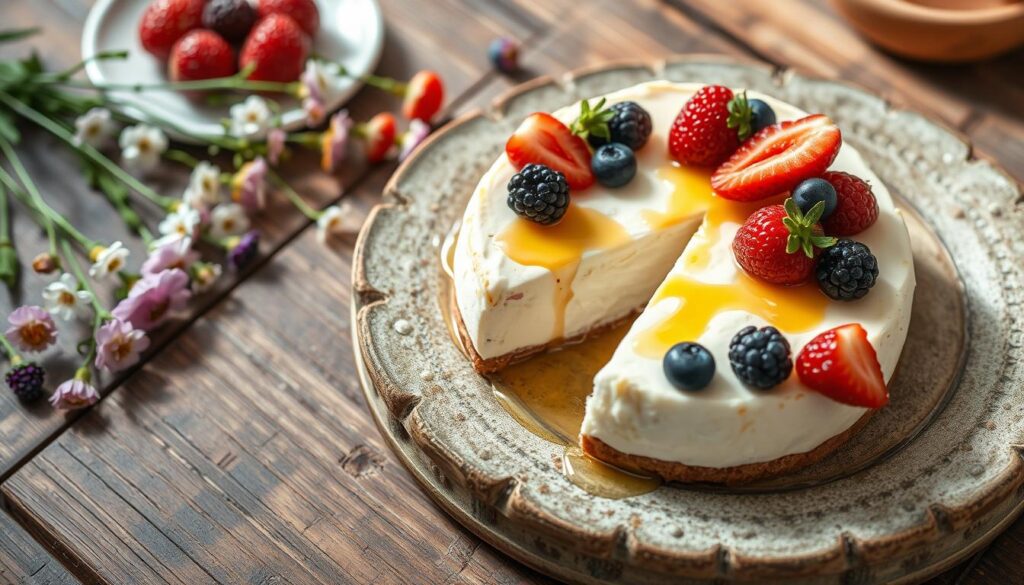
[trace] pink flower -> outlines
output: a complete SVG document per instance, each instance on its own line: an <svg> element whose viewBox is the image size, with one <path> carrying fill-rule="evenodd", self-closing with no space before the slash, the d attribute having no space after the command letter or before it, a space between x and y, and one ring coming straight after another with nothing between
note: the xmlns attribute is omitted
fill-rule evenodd
<svg viewBox="0 0 1024 585"><path fill-rule="evenodd" d="M190 265L199 259L199 254L191 249L192 239L186 236L180 239L164 244L153 251L141 266L141 274L145 276L154 275L168 269L175 268L187 270Z"/></svg>
<svg viewBox="0 0 1024 585"><path fill-rule="evenodd" d="M267 157L271 165L277 166L280 156L284 149L287 136L286 132L280 128L274 128L269 132L266 143L267 145Z"/></svg>
<svg viewBox="0 0 1024 585"><path fill-rule="evenodd" d="M99 395L96 389L90 384L76 375L75 379L68 380L62 383L55 391L49 400L50 404L56 409L65 411L83 408L96 403L99 399Z"/></svg>
<svg viewBox="0 0 1024 585"><path fill-rule="evenodd" d="M97 348L95 363L96 367L112 372L120 371L138 363L141 353L149 347L150 341L145 332L134 328L131 324L115 318L109 321L99 328L95 337Z"/></svg>
<svg viewBox="0 0 1024 585"><path fill-rule="evenodd" d="M320 125L326 113L324 103L320 100L312 96L308 96L302 100L302 108L306 115L306 124L311 127Z"/></svg>
<svg viewBox="0 0 1024 585"><path fill-rule="evenodd" d="M334 171L341 162L345 159L347 152L349 133L353 125L353 121L346 110L341 110L331 117L329 126L322 136L321 141L322 158L321 163L322 169L329 173Z"/></svg>
<svg viewBox="0 0 1024 585"><path fill-rule="evenodd" d="M403 137L401 143L401 149L398 158L399 162L405 160L415 149L420 144L430 135L431 129L430 125L418 119L415 119L410 122L409 129Z"/></svg>
<svg viewBox="0 0 1024 585"><path fill-rule="evenodd" d="M55 324L50 314L40 306L23 306L16 309L9 315L8 320L11 326L6 330L5 335L9 341L23 351L32 352L41 352L57 341L57 332Z"/></svg>
<svg viewBox="0 0 1024 585"><path fill-rule="evenodd" d="M268 169L266 162L262 157L258 157L252 161L246 163L237 171L232 179L232 200L238 203L250 213L257 211L263 208L265 204L266 194L265 180Z"/></svg>
<svg viewBox="0 0 1024 585"><path fill-rule="evenodd" d="M133 327L148 331L159 325L169 316L183 309L191 296L188 274L181 269L173 268L155 274L146 276L132 287L127 298L121 301L112 312L114 316L123 321L130 323Z"/></svg>

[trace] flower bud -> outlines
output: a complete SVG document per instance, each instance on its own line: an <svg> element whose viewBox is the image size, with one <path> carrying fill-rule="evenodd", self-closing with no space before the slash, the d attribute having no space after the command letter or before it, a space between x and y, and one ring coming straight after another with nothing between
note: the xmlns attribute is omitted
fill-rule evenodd
<svg viewBox="0 0 1024 585"><path fill-rule="evenodd" d="M32 262L32 270L38 274L51 274L60 268L60 263L59 258L47 252L43 252L36 256ZM13 257L13 250L8 246L4 246L0 251L0 274L2 274L6 265L6 253L9 252ZM16 258L13 259L16 265Z"/></svg>

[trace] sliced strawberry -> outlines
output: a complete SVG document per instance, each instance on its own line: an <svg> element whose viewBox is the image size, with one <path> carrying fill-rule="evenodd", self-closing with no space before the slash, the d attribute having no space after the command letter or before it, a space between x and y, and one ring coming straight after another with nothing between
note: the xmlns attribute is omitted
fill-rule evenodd
<svg viewBox="0 0 1024 585"><path fill-rule="evenodd" d="M403 103L403 115L410 120L417 119L428 122L435 116L443 104L444 90L443 84L438 74L432 71L420 71L409 81Z"/></svg>
<svg viewBox="0 0 1024 585"><path fill-rule="evenodd" d="M826 331L812 339L801 351L796 360L796 369L801 382L808 387L838 402L854 406L869 408L880 408L888 403L888 393L875 350L871 344L863 327L858 324L847 324Z"/></svg>
<svg viewBox="0 0 1024 585"><path fill-rule="evenodd" d="M594 177L590 165L590 151L585 141L573 133L565 124L545 113L535 113L528 117L515 132L506 144L506 155L518 171L530 163L542 164L563 174L571 188L575 190L585 189L594 183Z"/></svg>
<svg viewBox="0 0 1024 585"><path fill-rule="evenodd" d="M803 180L819 176L828 168L837 154L842 143L840 129L826 116L818 114L764 128L746 142L724 163L712 175L711 184L716 194L726 199L738 201L754 201L789 191Z"/></svg>
<svg viewBox="0 0 1024 585"><path fill-rule="evenodd" d="M382 161L394 145L397 131L395 118L390 112L383 112L376 115L367 122L365 127L366 155L368 161L372 163Z"/></svg>

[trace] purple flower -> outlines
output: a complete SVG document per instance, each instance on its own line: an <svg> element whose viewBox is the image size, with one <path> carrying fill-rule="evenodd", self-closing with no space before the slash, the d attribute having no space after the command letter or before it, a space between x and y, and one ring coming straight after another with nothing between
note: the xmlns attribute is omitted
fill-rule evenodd
<svg viewBox="0 0 1024 585"><path fill-rule="evenodd" d="M519 48L518 44L515 40L505 37L494 39L489 47L489 58L496 69L503 73L514 73L519 70L518 59L518 54Z"/></svg>
<svg viewBox="0 0 1024 585"><path fill-rule="evenodd" d="M23 306L16 309L9 315L8 320L11 326L6 330L5 335L9 341L23 351L34 352L43 351L57 341L57 330L51 315L41 307L35 306Z"/></svg>
<svg viewBox="0 0 1024 585"><path fill-rule="evenodd" d="M43 396L43 386L45 379L45 370L34 362L15 363L5 376L5 381L13 393L22 401L31 402Z"/></svg>
<svg viewBox="0 0 1024 585"><path fill-rule="evenodd" d="M199 259L199 254L191 249L192 242L190 237L186 236L180 239L164 244L153 251L142 265L140 273L144 276L154 275L168 269L175 268L186 270L193 263Z"/></svg>
<svg viewBox="0 0 1024 585"><path fill-rule="evenodd" d="M188 274L180 269L172 268L153 275L146 276L132 287L127 298L121 301L112 312L115 317L130 324L136 328L148 331L159 325L170 315L183 309L191 296Z"/></svg>
<svg viewBox="0 0 1024 585"><path fill-rule="evenodd" d="M321 148L322 154L321 165L323 170L328 173L333 172L346 157L350 130L354 123L346 110L341 110L331 117L329 126L322 136L321 141Z"/></svg>
<svg viewBox="0 0 1024 585"><path fill-rule="evenodd" d="M48 401L55 408L62 411L79 409L96 403L99 399L99 395L96 389L90 384L86 380L80 379L80 375L76 373L76 377L59 385Z"/></svg>
<svg viewBox="0 0 1024 585"><path fill-rule="evenodd" d="M280 128L274 128L269 132L266 143L267 145L267 157L271 165L277 166L280 156L284 149L287 136L286 132Z"/></svg>
<svg viewBox="0 0 1024 585"><path fill-rule="evenodd" d="M231 181L232 189L232 200L238 203L250 213L260 210L265 206L266 192L265 180L268 169L266 161L262 157L258 157L252 161L246 163L236 172Z"/></svg>
<svg viewBox="0 0 1024 585"><path fill-rule="evenodd" d="M399 162L405 160L413 151L414 149L428 137L431 131L430 125L418 119L415 119L410 122L409 129L403 137L401 143L401 149L398 158Z"/></svg>
<svg viewBox="0 0 1024 585"><path fill-rule="evenodd" d="M254 229L241 236L233 239L228 248L228 261L230 266L235 269L240 270L244 268L255 258L258 253L258 246L260 237L259 232Z"/></svg>
<svg viewBox="0 0 1024 585"><path fill-rule="evenodd" d="M97 348L95 363L96 367L112 372L120 371L138 363L141 353L149 347L150 341L145 332L134 328L131 324L115 318L109 321L99 328L95 337Z"/></svg>

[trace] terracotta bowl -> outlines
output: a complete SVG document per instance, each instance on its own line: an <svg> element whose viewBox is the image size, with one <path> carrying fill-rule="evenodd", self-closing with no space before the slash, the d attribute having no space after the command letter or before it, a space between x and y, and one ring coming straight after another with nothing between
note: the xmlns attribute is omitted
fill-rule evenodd
<svg viewBox="0 0 1024 585"><path fill-rule="evenodd" d="M864 35L882 47L896 54L915 59L946 62L965 62L990 58L1024 44L1024 1L975 3L976 8L969 10L961 0L938 2L932 0L918 3L905 0L831 0L837 9Z"/></svg>

